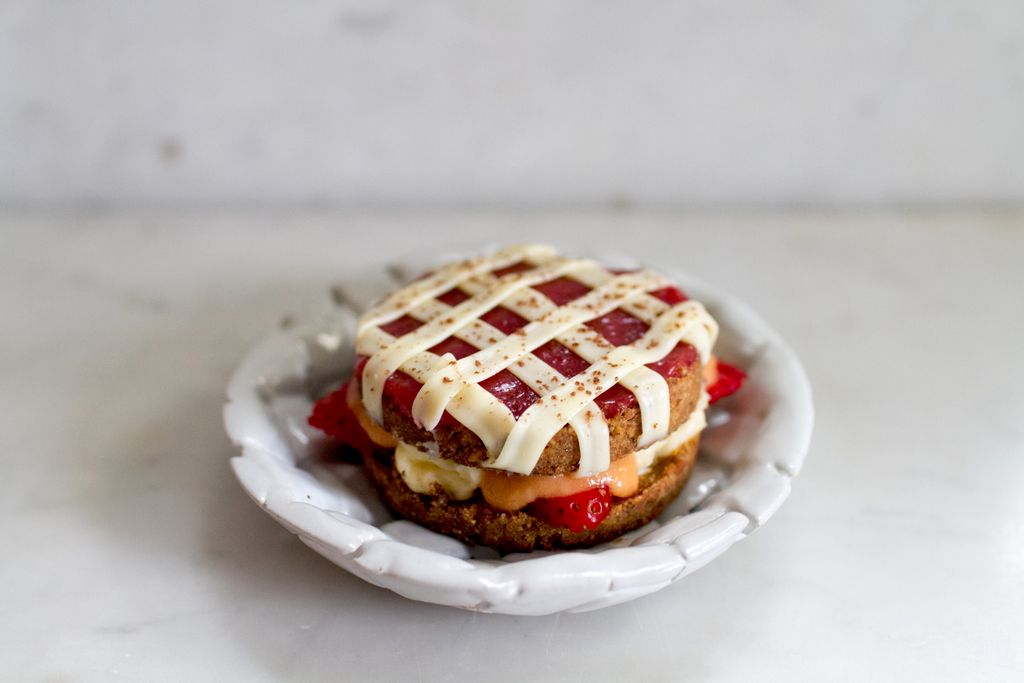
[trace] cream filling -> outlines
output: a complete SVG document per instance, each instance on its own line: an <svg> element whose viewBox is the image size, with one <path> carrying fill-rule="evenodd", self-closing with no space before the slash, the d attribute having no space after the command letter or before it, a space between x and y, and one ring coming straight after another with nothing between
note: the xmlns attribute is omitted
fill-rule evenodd
<svg viewBox="0 0 1024 683"><path fill-rule="evenodd" d="M417 493L434 495L438 486L453 500L467 500L480 487L483 474L483 469L455 464L437 457L431 450L424 451L412 444L400 442L395 451L395 463L400 475L407 486ZM655 462L678 452L681 447L706 427L707 392L702 392L701 398L689 418L666 437L648 447L636 452L638 474L642 476L649 471Z"/></svg>
<svg viewBox="0 0 1024 683"><path fill-rule="evenodd" d="M479 488L483 474L481 469L459 465L443 460L408 443L399 442L394 455L396 468L406 485L412 490L418 493L432 495L436 493L435 487L439 485L452 500L467 500Z"/></svg>

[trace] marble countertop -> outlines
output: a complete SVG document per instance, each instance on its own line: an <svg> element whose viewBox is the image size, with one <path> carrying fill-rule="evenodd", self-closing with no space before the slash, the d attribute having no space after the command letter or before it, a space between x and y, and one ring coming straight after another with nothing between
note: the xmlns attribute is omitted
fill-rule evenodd
<svg viewBox="0 0 1024 683"><path fill-rule="evenodd" d="M6 484L0 526L6 545L0 568L0 677L17 681L200 680L753 680L1021 680L1024 676L1024 304L1024 213L713 215L709 214L557 213L553 214L8 214L0 216L0 441ZM653 596L598 612L535 618L482 615L412 602L357 580L310 551L247 499L227 468L232 451L219 421L226 379L243 352L287 317L300 318L323 307L332 278L394 249L423 249L466 240L622 244L650 263L671 261L727 288L761 312L798 351L814 384L817 422L809 458L789 500L768 526L689 578Z"/></svg>

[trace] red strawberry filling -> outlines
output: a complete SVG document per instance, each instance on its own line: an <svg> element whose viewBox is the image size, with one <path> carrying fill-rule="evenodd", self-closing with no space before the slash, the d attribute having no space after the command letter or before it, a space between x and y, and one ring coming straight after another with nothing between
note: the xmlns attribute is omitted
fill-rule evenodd
<svg viewBox="0 0 1024 683"><path fill-rule="evenodd" d="M607 486L589 489L573 495L563 497L538 499L533 505L534 514L539 518L553 525L567 528L574 533L595 529L610 513L612 497Z"/></svg>
<svg viewBox="0 0 1024 683"><path fill-rule="evenodd" d="M716 376L714 381L709 382L707 389L710 399L709 403L713 404L722 399L734 393L740 389L746 378L746 373L736 367L719 360L716 362Z"/></svg>
<svg viewBox="0 0 1024 683"><path fill-rule="evenodd" d="M316 402L312 412L308 419L310 425L332 437L336 441L357 451L364 456L372 453L375 447L347 402L347 393L350 380L339 389L325 396Z"/></svg>

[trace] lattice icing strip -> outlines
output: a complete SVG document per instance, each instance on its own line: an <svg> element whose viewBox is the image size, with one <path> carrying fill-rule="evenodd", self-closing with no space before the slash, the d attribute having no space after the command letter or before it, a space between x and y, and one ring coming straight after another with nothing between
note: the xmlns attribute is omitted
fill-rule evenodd
<svg viewBox="0 0 1024 683"><path fill-rule="evenodd" d="M537 290L529 289L521 289L510 296L500 304L528 320L534 320L559 307ZM463 283L460 287L470 295L477 294L493 286L497 279L493 274L474 278ZM576 271L572 275L577 276L581 271Z"/></svg>
<svg viewBox="0 0 1024 683"><path fill-rule="evenodd" d="M469 361L473 363L470 373L477 382L506 368L542 396L524 415L540 424L548 437L541 440L531 433L527 449L509 442L523 439L524 428L502 402L474 382L463 382L454 394L445 397L437 419L447 406L453 416L481 437L492 456L492 465L523 473L531 471L550 437L564 424L572 422L581 445L583 468L607 462L608 428L596 404L564 389L578 378L564 378L531 352L554 337L592 364L586 374L593 374L602 392L619 381L629 388L639 400L645 429L640 445L657 440L667 428L669 406L667 381L643 366L612 373L609 368L648 363L661 358L684 337L697 348L705 362L718 327L698 303L693 305L704 328L704 339L691 326L676 324L669 312L679 312L645 291L666 286L668 281L651 273L616 275L588 261L562 259L546 248L521 247L487 258L455 265L437 277L428 276L412 297L393 296L382 305L391 311L372 311L362 322L393 320L407 313L426 324L397 339L378 328L364 327L357 343L362 352L372 354L366 368L372 370L369 382L364 369L364 403L370 411L380 399L389 364L405 370L425 386L457 368L460 380ZM617 308L621 308L652 326L640 341L648 341L646 349L636 349L636 344L614 347L584 323ZM570 272L577 281L595 289L559 308L538 292L523 289ZM500 304L531 321L511 339L475 318ZM440 357L424 350L452 335L484 348L460 362L450 354ZM469 293L471 298L450 309L433 298L456 286ZM534 268L497 278L492 271L523 261ZM670 347L657 342L657 336L669 327L676 332L685 327ZM550 395L542 394L547 385L558 386ZM547 397L552 407L540 407ZM516 360L518 373L508 367ZM418 400L430 393L422 390ZM646 275L654 280L640 282Z"/></svg>
<svg viewBox="0 0 1024 683"><path fill-rule="evenodd" d="M622 380L621 384L636 396L640 409L642 430L639 445L643 447L664 437L667 433L670 416L669 390L667 382L662 376L646 367L640 367ZM607 426L596 404L586 406L569 421L577 436L581 451L580 472L602 471L608 467ZM583 324L556 338L591 364L613 347L597 332ZM561 378L548 365L530 353L506 368L541 396L554 378ZM544 315L558 306L536 291L518 290L501 304L528 320ZM467 327L455 332L454 336L478 347L485 347L505 337L504 333L475 319ZM647 294L641 294L650 301L644 302L628 300L620 303L619 308L637 310L638 318L651 320L652 314L668 308L667 304ZM613 274L599 266L573 271L573 278L592 286L599 286L614 278ZM408 313L419 320L429 320L445 314L451 309L448 305L435 299L425 302ZM499 279L489 273L466 280L460 286L465 291L479 294L496 285ZM378 335L373 350L386 344L390 336ZM363 348L362 353L371 353L371 348ZM649 286L660 286L663 281Z"/></svg>
<svg viewBox="0 0 1024 683"><path fill-rule="evenodd" d="M594 473L606 470L610 465L610 450L607 425L597 404L591 401L568 421L576 434L580 451L580 460L578 469L579 473ZM536 393L542 396L565 377L534 354L526 354L505 369L522 381ZM502 331L480 320L475 320L455 334L457 338L479 347L507 337ZM466 388L470 391L479 384L472 384ZM494 449L490 454L495 455L499 449Z"/></svg>
<svg viewBox="0 0 1024 683"><path fill-rule="evenodd" d="M646 292L633 300L624 302L619 308L650 325L662 314L669 309L670 305ZM574 273L573 278L583 284L593 288L597 287L605 283L614 276L613 272L603 269L591 269ZM671 282L663 281L663 286L669 286Z"/></svg>
<svg viewBox="0 0 1024 683"><path fill-rule="evenodd" d="M641 434L639 446L643 447L667 435L670 418L670 393L667 380L655 371L642 365L626 375L619 383L636 396L641 414ZM581 326L558 337L558 341L566 346L586 361L592 365L602 359L615 347L596 331L586 326Z"/></svg>
<svg viewBox="0 0 1024 683"><path fill-rule="evenodd" d="M415 330L393 341L370 357L363 371L362 386L362 399L368 414L378 422L382 419L382 388L388 376L399 369L411 357L437 344L463 326L467 320L475 319L498 305L514 291L553 279L593 264L587 261L557 258L527 271L508 275L499 279L494 287L471 297L450 310L448 315L442 318L434 318ZM459 282L441 283L435 287L441 294ZM428 428L437 425L435 420Z"/></svg>
<svg viewBox="0 0 1024 683"><path fill-rule="evenodd" d="M488 452L498 452L515 422L515 417L511 411L502 401L482 387L478 385L468 391L463 401L450 403L447 410L454 418L473 432L480 438ZM455 361L454 356L450 354L439 356L428 351L415 356L404 363L401 370L423 385L439 368ZM391 336L381 330L382 335Z"/></svg>
<svg viewBox="0 0 1024 683"><path fill-rule="evenodd" d="M642 429L639 446L644 447L662 438L667 434L670 418L669 386L664 377L649 368L639 367L619 383L636 396L640 407ZM592 364L604 356L613 346L597 332L582 324L555 337L558 342L568 347L585 360ZM503 306L529 321L557 307L553 302L535 292L531 293L522 291L504 301ZM624 301L617 307L650 325L671 306L645 291L634 300ZM572 278L592 288L603 285L613 278L614 274L602 267L579 270L573 273ZM485 286L487 276L474 279L474 286Z"/></svg>
<svg viewBox="0 0 1024 683"><path fill-rule="evenodd" d="M357 330L358 336L370 328L392 321L424 302L434 298L468 278L490 272L523 261L537 266L560 258L552 247L544 245L518 245L503 249L493 254L446 265L422 279L406 286L391 294L361 317Z"/></svg>
<svg viewBox="0 0 1024 683"><path fill-rule="evenodd" d="M661 439L668 433L670 418L670 397L668 384L664 377L649 368L640 367L619 382L637 397L641 415L641 434L638 446L644 447ZM558 342L568 347L592 365L614 346L597 332L585 325L580 325L554 337ZM558 307L553 302L536 292L520 291L501 304L526 320L532 320ZM645 291L634 300L623 301L618 307L650 325L671 306ZM602 267L576 270L572 278L592 288L603 285L613 278L614 274ZM465 291L478 291L489 284L488 278L494 277L489 275L474 278Z"/></svg>
<svg viewBox="0 0 1024 683"><path fill-rule="evenodd" d="M614 310L623 302L663 283L664 277L646 270L617 276L579 298L552 310L496 343L445 367L427 382L413 404L413 416L428 429L436 426L448 403L465 387L475 384L496 374L535 349L574 327ZM566 415L563 424L573 416L574 412Z"/></svg>
<svg viewBox="0 0 1024 683"><path fill-rule="evenodd" d="M567 378L547 396L541 398L523 413L513 427L500 453L489 465L498 468L524 474L531 472L546 444L566 421L566 416L574 414L592 397L605 391L639 366L660 360L684 337L696 348L703 362L707 361L718 330L717 325L699 302L688 301L672 307L638 340L632 344L616 347L584 373L572 378ZM586 391L577 391L580 381L587 387Z"/></svg>
<svg viewBox="0 0 1024 683"><path fill-rule="evenodd" d="M449 404L448 411L457 419L480 436L489 453L495 454L499 452L504 440L514 423L514 417L505 404L478 385L470 385L464 402L457 401ZM578 471L582 474L601 472L610 467L610 455L607 426L597 404L590 403L568 422L576 434L580 449L580 459ZM521 359L507 369L538 394L543 394L547 388L558 383L563 376L541 359L531 354ZM440 357L428 351L407 360L400 369L423 384L439 367L455 359L450 354ZM452 336L476 346L483 346L506 336L504 332L480 320L475 320ZM367 342L383 346L395 338L378 328L375 334L368 336ZM437 300L434 313L442 313L451 307ZM483 411L468 410L471 404L484 407Z"/></svg>
<svg viewBox="0 0 1024 683"><path fill-rule="evenodd" d="M520 290L501 304L528 320L534 320L558 306L542 294L534 290ZM625 301L618 307L650 325L668 309L670 305L644 291L634 300ZM600 286L614 278L615 274L602 267L598 266L591 268L583 268L572 273L572 278L592 289ZM497 278L490 274L484 274L465 281L458 286L469 294L477 294L493 285ZM671 284L665 279L662 283L666 287Z"/></svg>

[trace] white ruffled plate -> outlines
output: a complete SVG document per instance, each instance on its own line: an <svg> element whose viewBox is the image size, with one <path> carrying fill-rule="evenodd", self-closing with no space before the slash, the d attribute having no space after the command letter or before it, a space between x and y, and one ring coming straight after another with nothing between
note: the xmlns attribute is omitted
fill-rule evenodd
<svg viewBox="0 0 1024 683"><path fill-rule="evenodd" d="M226 431L241 453L230 462L243 488L265 510L321 555L361 578L412 599L478 611L526 615L598 609L652 593L697 570L768 521L788 495L807 451L813 422L810 386L798 359L778 334L742 303L711 286L679 273L670 273L689 295L704 302L722 326L716 354L744 368L750 377L741 392L709 412L709 426L702 439L697 466L683 493L657 520L610 543L587 550L506 555L502 557L488 548L473 548L393 516L380 504L358 466L325 460L325 439L305 424L314 398L351 371L353 314L350 307L382 293L386 283L361 282L334 292L338 306L315 325L282 331L266 339L247 355L230 381L224 415Z"/></svg>

